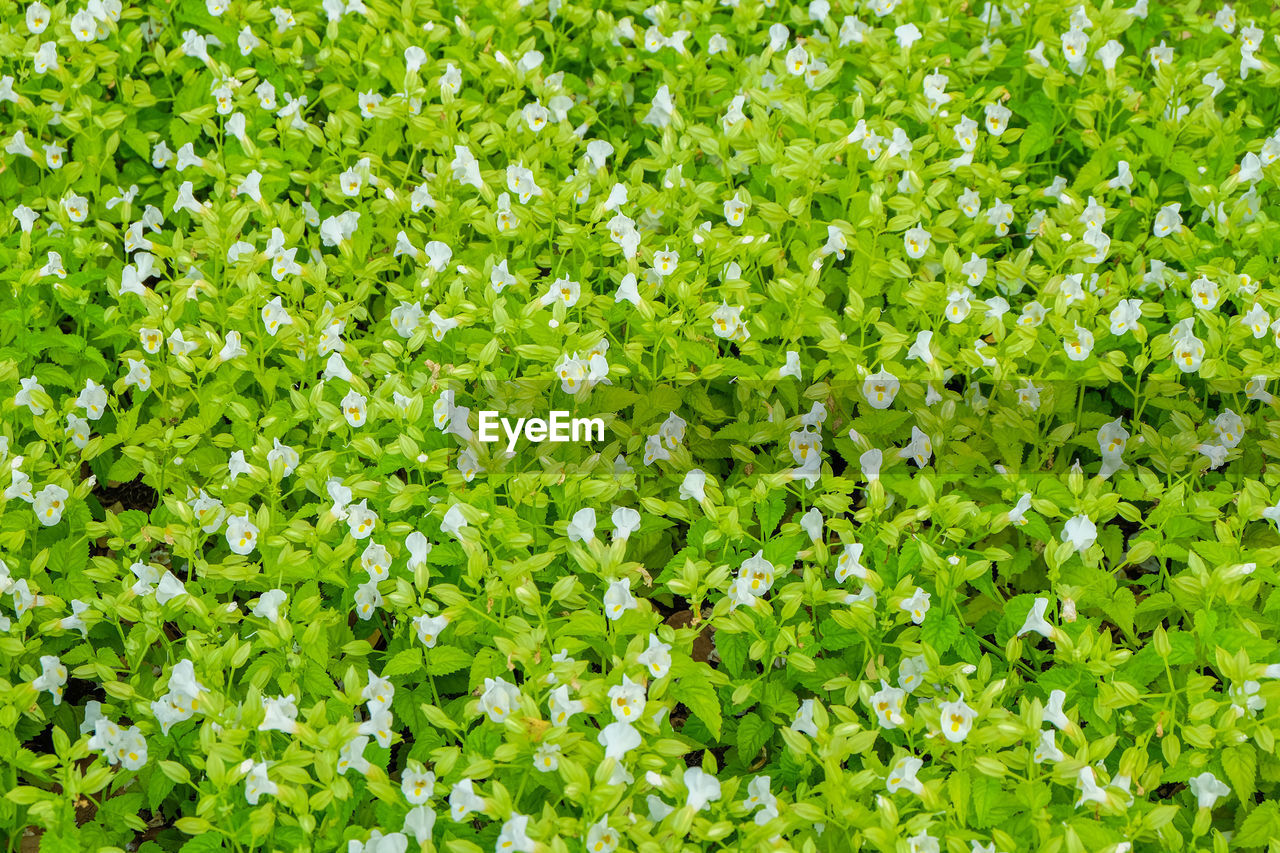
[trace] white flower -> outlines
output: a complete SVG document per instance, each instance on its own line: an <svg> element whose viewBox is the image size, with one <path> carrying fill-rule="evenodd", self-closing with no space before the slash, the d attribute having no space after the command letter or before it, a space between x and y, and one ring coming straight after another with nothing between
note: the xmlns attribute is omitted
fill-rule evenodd
<svg viewBox="0 0 1280 853"><path fill-rule="evenodd" d="M904 245L906 253L910 258L917 259L923 257L930 247L931 241L931 234L918 224L904 233Z"/></svg>
<svg viewBox="0 0 1280 853"><path fill-rule="evenodd" d="M559 745L543 742L535 751L533 759L534 768L540 772L553 772L558 769L561 749Z"/></svg>
<svg viewBox="0 0 1280 853"><path fill-rule="evenodd" d="M401 777L401 789L407 801L412 805L421 805L427 803L433 794L436 778L434 773L430 771L424 771L418 761L411 761Z"/></svg>
<svg viewBox="0 0 1280 853"><path fill-rule="evenodd" d="M66 504L68 493L64 488L54 484L48 484L35 494L33 504L33 509L39 521L46 526L53 526L61 520ZM18 471L14 468L14 479L16 483Z"/></svg>
<svg viewBox="0 0 1280 853"><path fill-rule="evenodd" d="M274 796L278 793L278 784L268 779L268 766L265 761L255 762L251 759L245 759L240 768L242 772L246 772L245 783L245 794L247 802L251 805L257 805L262 794L266 794Z"/></svg>
<svg viewBox="0 0 1280 853"><path fill-rule="evenodd" d="M948 295L948 303L945 311L945 315L949 322L958 323L966 319L971 311L969 301L971 294L968 288L951 291Z"/></svg>
<svg viewBox="0 0 1280 853"><path fill-rule="evenodd" d="M824 520L820 510L816 507L812 507L802 516L799 522L800 526L809 536L811 540L816 543L823 538Z"/></svg>
<svg viewBox="0 0 1280 853"><path fill-rule="evenodd" d="M446 512L443 517L441 524L441 531L458 539L462 539L461 530L468 525L465 515L458 504L453 504Z"/></svg>
<svg viewBox="0 0 1280 853"><path fill-rule="evenodd" d="M505 853L509 851L516 853L531 853L535 848L535 843L527 834L527 828L530 817L516 813L503 824L497 840L496 850Z"/></svg>
<svg viewBox="0 0 1280 853"><path fill-rule="evenodd" d="M653 678L663 678L670 670L672 659L670 653L671 646L661 641L656 634L650 634L648 646L637 658L637 662L645 666Z"/></svg>
<svg viewBox="0 0 1280 853"><path fill-rule="evenodd" d="M1034 598L1033 605L1026 618L1023 625L1016 635L1020 637L1033 631L1047 638L1052 637L1053 627L1045 620L1044 615L1048 605L1048 599L1041 597Z"/></svg>
<svg viewBox="0 0 1280 853"><path fill-rule="evenodd" d="M909 50L913 44L924 35L914 23L908 23L896 27L894 31L895 37L899 45L904 51Z"/></svg>
<svg viewBox="0 0 1280 853"><path fill-rule="evenodd" d="M245 355L246 351L241 344L241 336L239 332L232 330L227 333L224 346L219 353L219 360L225 362L237 357Z"/></svg>
<svg viewBox="0 0 1280 853"><path fill-rule="evenodd" d="M409 555L408 560L408 568L413 571L426 564L427 558L433 547L425 535L415 530L406 537L405 545Z"/></svg>
<svg viewBox="0 0 1280 853"><path fill-rule="evenodd" d="M48 41L40 45L33 57L32 68L38 74L44 74L50 71L55 71L59 69L59 65L56 42Z"/></svg>
<svg viewBox="0 0 1280 853"><path fill-rule="evenodd" d="M262 308L261 315L264 326L269 334L274 337L281 327L292 324L292 319L281 303L281 297L276 296Z"/></svg>
<svg viewBox="0 0 1280 853"><path fill-rule="evenodd" d="M907 692L900 688L892 687L881 678L881 689L870 696L870 701L874 712L879 723L882 727L892 729L902 725L905 721L904 712Z"/></svg>
<svg viewBox="0 0 1280 853"><path fill-rule="evenodd" d="M607 816L601 818L589 828L586 839L586 850L590 853L614 853L619 843L619 834L610 827Z"/></svg>
<svg viewBox="0 0 1280 853"><path fill-rule="evenodd" d="M1124 160L1120 160L1117 167L1117 176L1108 181L1108 187L1112 189L1129 189L1133 182L1133 178L1128 161Z"/></svg>
<svg viewBox="0 0 1280 853"><path fill-rule="evenodd" d="M1041 731L1037 747L1033 755L1033 762L1042 763L1047 760L1056 762L1064 760L1064 755L1055 743L1055 732L1052 728Z"/></svg>
<svg viewBox="0 0 1280 853"><path fill-rule="evenodd" d="M273 589L261 595L251 611L252 615L265 619L270 622L275 622L279 617L279 609L287 600L287 593L279 589Z"/></svg>
<svg viewBox="0 0 1280 853"><path fill-rule="evenodd" d="M838 559L834 576L837 583L843 583L850 577L855 577L861 579L867 579L867 569L861 562L864 546L860 543L850 543L845 545L842 553Z"/></svg>
<svg viewBox="0 0 1280 853"><path fill-rule="evenodd" d="M939 841L924 830L923 830L908 838L908 853L940 853Z"/></svg>
<svg viewBox="0 0 1280 853"><path fill-rule="evenodd" d="M743 308L739 306L731 306L723 304L712 313L712 331L718 337L732 340L743 341L750 337L745 322L741 316Z"/></svg>
<svg viewBox="0 0 1280 853"><path fill-rule="evenodd" d="M296 733L298 711L293 693L289 695L272 699L265 696L261 697L262 706L264 711L264 719L259 727L259 731L267 731L276 730L291 734Z"/></svg>
<svg viewBox="0 0 1280 853"><path fill-rule="evenodd" d="M449 797L450 809L450 817L457 822L462 821L470 812L484 809L484 800L473 791L473 780L466 778L455 784L451 790Z"/></svg>
<svg viewBox="0 0 1280 853"><path fill-rule="evenodd" d="M363 426L367 419L368 412L367 405L367 398L351 389L341 401L341 408L345 419L351 427L356 428Z"/></svg>
<svg viewBox="0 0 1280 853"><path fill-rule="evenodd" d="M913 623L918 625L922 623L930 607L930 594L921 588L917 587L911 596L901 602L900 609L910 614Z"/></svg>
<svg viewBox="0 0 1280 853"><path fill-rule="evenodd" d="M570 541L588 543L595 539L596 514L594 508L584 508L577 511L569 522L566 532Z"/></svg>
<svg viewBox="0 0 1280 853"><path fill-rule="evenodd" d="M108 398L103 386L90 379L86 381L85 387L79 394L76 400L76 405L85 409L85 416L88 420L95 421L101 418L106 409Z"/></svg>
<svg viewBox="0 0 1280 853"><path fill-rule="evenodd" d="M239 33L237 39L237 45L242 55L246 57L256 49L261 43L252 31L251 27L246 24ZM264 105L264 109L269 108Z"/></svg>
<svg viewBox="0 0 1280 853"><path fill-rule="evenodd" d="M693 809L695 813L708 807L710 803L719 800L721 796L721 782L714 776L707 773L700 767L695 766L686 769L683 776L683 780L688 793L686 805Z"/></svg>
<svg viewBox="0 0 1280 853"><path fill-rule="evenodd" d="M1243 419L1230 409L1226 409L1216 417L1213 423L1215 433L1224 446L1231 448L1238 446L1243 437L1244 431Z"/></svg>
<svg viewBox="0 0 1280 853"><path fill-rule="evenodd" d="M868 404L877 409L886 409L893 403L900 386L899 380L892 374L882 369L876 373L870 374L864 381L862 387L862 393Z"/></svg>
<svg viewBox="0 0 1280 853"><path fill-rule="evenodd" d="M520 688L500 678L486 678L484 682L485 689L480 700L481 709L494 723L502 723L518 706L520 702Z"/></svg>
<svg viewBox="0 0 1280 853"><path fill-rule="evenodd" d="M238 476L251 473L253 469L245 459L243 450L236 450L230 456L228 462L228 472L233 483Z"/></svg>
<svg viewBox="0 0 1280 853"><path fill-rule="evenodd" d="M187 592L184 585L171 571L166 570L160 579L155 592L156 603L162 605L179 595L183 595Z"/></svg>
<svg viewBox="0 0 1280 853"><path fill-rule="evenodd" d="M668 87L665 83L656 91L649 111L642 122L663 129L669 125L674 111L674 104Z"/></svg>
<svg viewBox="0 0 1280 853"><path fill-rule="evenodd" d="M611 620L618 620L625 611L637 608L638 604L630 590L631 578L620 578L610 582L609 587L604 596L605 615Z"/></svg>
<svg viewBox="0 0 1280 853"><path fill-rule="evenodd" d="M865 478L870 482L878 480L883 461L883 452L877 448L871 448L860 455L859 460L859 464Z"/></svg>
<svg viewBox="0 0 1280 853"><path fill-rule="evenodd" d="M552 691L549 701L550 716L552 724L556 726L565 726L573 716L584 709L583 702L569 698L569 686L561 685Z"/></svg>
<svg viewBox="0 0 1280 853"><path fill-rule="evenodd" d="M47 6L38 0L27 7L25 15L25 21L29 32L33 35L38 35L43 33L50 22L51 14Z"/></svg>
<svg viewBox="0 0 1280 853"><path fill-rule="evenodd" d="M613 537L615 541L626 541L630 535L638 530L641 524L641 516L636 510L625 507L618 507L613 510L611 519L615 526Z"/></svg>
<svg viewBox="0 0 1280 853"><path fill-rule="evenodd" d="M679 488L679 496L681 500L693 499L701 503L707 499L705 489L708 476L700 469L695 468L689 471L684 478Z"/></svg>
<svg viewBox="0 0 1280 853"><path fill-rule="evenodd" d="M54 706L60 705L68 675L68 671L57 656L51 655L40 656L41 674L31 682L31 686L38 691L48 691L52 697Z"/></svg>
<svg viewBox="0 0 1280 853"><path fill-rule="evenodd" d="M443 614L431 618L424 614L414 618L413 623L419 639L426 648L434 648L440 635L450 622Z"/></svg>
<svg viewBox="0 0 1280 853"><path fill-rule="evenodd" d="M611 724L604 726L596 737L596 742L604 747L604 757L620 761L630 752L644 742L635 726L623 720L614 720ZM644 703L642 698L639 706L643 711Z"/></svg>
<svg viewBox="0 0 1280 853"><path fill-rule="evenodd" d="M1098 785L1093 767L1085 766L1078 771L1077 782L1081 789L1081 794L1076 803L1077 808L1088 801L1099 805L1105 805L1107 801L1105 789Z"/></svg>
<svg viewBox="0 0 1280 853"><path fill-rule="evenodd" d="M1266 702L1265 698L1260 695L1260 683L1255 680L1247 680L1229 688L1228 693L1237 716L1256 716L1256 712L1265 708ZM1247 563L1239 566L1233 567L1224 573L1224 577L1231 578L1247 575L1256 570L1256 563Z"/></svg>
<svg viewBox="0 0 1280 853"><path fill-rule="evenodd" d="M1140 324L1142 300L1138 299L1127 299L1120 302L1110 314L1110 332L1114 335L1120 335L1126 332L1136 331Z"/></svg>
<svg viewBox="0 0 1280 853"><path fill-rule="evenodd" d="M928 462L932 455L932 445L928 436L916 426L912 425L912 441L898 453L900 458L914 460L919 468L923 468Z"/></svg>
<svg viewBox="0 0 1280 853"><path fill-rule="evenodd" d="M934 360L931 348L932 338L934 334L932 330L922 330L917 333L916 338L908 351L907 360L920 360L927 364L931 364Z"/></svg>
<svg viewBox="0 0 1280 853"><path fill-rule="evenodd" d="M1231 795L1231 788L1219 780L1211 772L1205 771L1191 778L1188 782L1189 787L1197 799L1197 807L1212 809L1220 797Z"/></svg>
<svg viewBox="0 0 1280 853"><path fill-rule="evenodd" d="M437 818L435 810L426 805L419 805L409 811L406 815L403 826L403 832L412 833L416 842L420 845L432 839L433 829Z"/></svg>
<svg viewBox="0 0 1280 853"><path fill-rule="evenodd" d="M1044 719L1050 722L1061 730L1070 726L1070 721L1063 711L1063 706L1066 696L1064 691L1056 689L1050 692L1043 714Z"/></svg>
<svg viewBox="0 0 1280 853"><path fill-rule="evenodd" d="M1155 217L1153 228L1154 236L1162 238L1182 230L1182 221L1180 213L1180 203L1172 203L1162 207Z"/></svg>
<svg viewBox="0 0 1280 853"><path fill-rule="evenodd" d="M45 388L36 377L28 377L18 380L18 393L14 394L13 401L15 406L27 406L32 415L40 416L45 414L44 406L40 406L31 396L32 392L44 392Z"/></svg>
<svg viewBox="0 0 1280 853"><path fill-rule="evenodd" d="M924 683L924 676L929 670L929 662L924 660L923 654L916 654L916 657L904 657L897 667L897 684L909 694Z"/></svg>
<svg viewBox="0 0 1280 853"><path fill-rule="evenodd" d="M296 469L300 461L299 453L293 448L280 442L278 438L273 438L273 449L267 453L266 460L269 466L277 459L282 463L282 475L286 477L291 475Z"/></svg>
<svg viewBox="0 0 1280 853"><path fill-rule="evenodd" d="M1094 344L1094 335L1076 323L1074 334L1063 338L1063 347L1068 358L1073 361L1082 361L1090 355Z"/></svg>
<svg viewBox="0 0 1280 853"><path fill-rule="evenodd" d="M1064 542L1070 541L1078 553L1082 553L1094 544L1097 538L1097 528L1093 521L1086 515L1080 514L1067 521L1060 536Z"/></svg>
<svg viewBox="0 0 1280 853"><path fill-rule="evenodd" d="M788 72L794 76L800 76L804 74L809 62L809 57L802 45L796 45L790 49L786 55L785 64Z"/></svg>
<svg viewBox="0 0 1280 853"><path fill-rule="evenodd" d="M817 737L818 731L814 719L815 699L806 699L801 702L793 720L791 728L798 733L805 734L811 737Z"/></svg>
<svg viewBox="0 0 1280 853"><path fill-rule="evenodd" d="M427 56L423 48L416 45L411 45L405 49L403 56L405 61L407 74L413 74L417 72L427 60Z"/></svg>
<svg viewBox="0 0 1280 853"><path fill-rule="evenodd" d="M646 701L644 685L633 682L624 674L621 683L610 688L608 692L609 707L617 721L630 724L639 720L643 713Z"/></svg>
<svg viewBox="0 0 1280 853"><path fill-rule="evenodd" d="M458 454L457 468L462 474L462 479L469 483L476 478L474 476L484 470L480 465L480 461L476 456L469 446L466 450Z"/></svg>
<svg viewBox="0 0 1280 853"><path fill-rule="evenodd" d="M940 723L944 737L951 742L961 742L966 738L972 727L977 712L965 703L962 694L956 701L939 703Z"/></svg>
<svg viewBox="0 0 1280 853"><path fill-rule="evenodd" d="M393 329L402 337L407 339L411 337L426 315L418 303L411 303L401 302L398 307L393 309L390 313L390 319Z"/></svg>
<svg viewBox="0 0 1280 853"><path fill-rule="evenodd" d="M895 793L899 790L904 789L921 796L923 790L923 783L917 778L917 774L923 765L923 761L913 756L903 756L891 768L886 779L886 787L890 793Z"/></svg>
<svg viewBox="0 0 1280 853"><path fill-rule="evenodd" d="M479 190L483 186L480 173L479 163L466 146L454 145L455 157L451 164L451 170L454 180L474 187Z"/></svg>
<svg viewBox="0 0 1280 853"><path fill-rule="evenodd" d="M252 552L256 546L259 530L250 520L248 513L244 515L231 517L227 523L226 538L229 546L234 553L241 555L246 555Z"/></svg>

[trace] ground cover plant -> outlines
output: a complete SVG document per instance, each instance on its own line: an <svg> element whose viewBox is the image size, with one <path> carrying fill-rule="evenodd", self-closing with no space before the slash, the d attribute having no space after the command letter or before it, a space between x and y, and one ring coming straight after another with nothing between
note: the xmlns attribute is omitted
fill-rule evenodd
<svg viewBox="0 0 1280 853"><path fill-rule="evenodd" d="M336 0L285 7L240 1L0 3L0 828L10 850L548 851L609 850L1152 851L1276 849L1280 679L1280 448L1276 180L1280 173L1280 14L1271 3L975 3L938 0L437 3ZM601 417L605 434L553 442L528 432L487 442L482 413L524 418Z"/></svg>

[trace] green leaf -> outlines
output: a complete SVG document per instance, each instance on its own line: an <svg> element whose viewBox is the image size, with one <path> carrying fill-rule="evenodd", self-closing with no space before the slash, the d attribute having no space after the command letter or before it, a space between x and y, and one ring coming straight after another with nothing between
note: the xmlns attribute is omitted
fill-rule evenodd
<svg viewBox="0 0 1280 853"><path fill-rule="evenodd" d="M1233 840L1235 847L1263 847L1273 838L1280 836L1280 805L1272 800L1261 804L1248 815L1241 824L1238 832Z"/></svg>
<svg viewBox="0 0 1280 853"><path fill-rule="evenodd" d="M1257 774L1257 763L1255 748L1248 743L1224 749L1221 756L1224 771L1231 783L1231 787L1241 802L1248 802L1253 796Z"/></svg>
<svg viewBox="0 0 1280 853"><path fill-rule="evenodd" d="M729 674L736 677L741 676L747 660L750 643L749 637L744 633L735 633L721 629L714 634L715 649L719 653L722 665Z"/></svg>
<svg viewBox="0 0 1280 853"><path fill-rule="evenodd" d="M757 503L756 508L757 517L760 523L760 538L763 540L771 535L776 529L785 511L785 500L782 492L771 492L764 500Z"/></svg>
<svg viewBox="0 0 1280 853"><path fill-rule="evenodd" d="M180 853L217 853L225 849L221 836L211 831L196 836L188 840L180 849Z"/></svg>
<svg viewBox="0 0 1280 853"><path fill-rule="evenodd" d="M433 676L447 675L466 668L472 664L473 660L472 656L455 647L445 646L440 646L427 650L425 664L426 671Z"/></svg>
<svg viewBox="0 0 1280 853"><path fill-rule="evenodd" d="M1029 126L1019 142L1018 159L1026 163L1032 162L1036 156L1050 148L1054 141L1053 129L1048 123L1038 124Z"/></svg>
<svg viewBox="0 0 1280 853"><path fill-rule="evenodd" d="M414 647L402 650L394 655L384 668L382 674L383 678L390 678L394 676L403 676L419 671L423 666L422 649Z"/></svg>
<svg viewBox="0 0 1280 853"><path fill-rule="evenodd" d="M1136 600L1133 592L1128 587L1120 586L1112 596L1107 612L1112 621L1124 631L1126 635L1132 636L1134 632L1134 618L1136 606Z"/></svg>
<svg viewBox="0 0 1280 853"><path fill-rule="evenodd" d="M81 847L76 830L59 829L46 831L39 839L39 850L43 853L78 853Z"/></svg>
<svg viewBox="0 0 1280 853"><path fill-rule="evenodd" d="M929 645L940 654L946 652L960 636L960 626L957 618L952 612L942 615L938 609L931 609L921 626L921 641Z"/></svg>
<svg viewBox="0 0 1280 853"><path fill-rule="evenodd" d="M164 773L153 772L147 786L147 797L148 807L154 812L157 808L172 791L175 786L174 780Z"/></svg>
<svg viewBox="0 0 1280 853"><path fill-rule="evenodd" d="M706 725L708 729L717 740L720 736L722 723L722 710L716 690L707 681L698 679L681 679L676 695L681 702Z"/></svg>
<svg viewBox="0 0 1280 853"><path fill-rule="evenodd" d="M737 743L740 760L751 763L772 735L774 727L754 713L748 713L739 720L737 731Z"/></svg>
<svg viewBox="0 0 1280 853"><path fill-rule="evenodd" d="M950 774L947 783L948 791L957 816L961 822L966 822L967 818L970 796L970 781L971 777L969 771L955 771Z"/></svg>

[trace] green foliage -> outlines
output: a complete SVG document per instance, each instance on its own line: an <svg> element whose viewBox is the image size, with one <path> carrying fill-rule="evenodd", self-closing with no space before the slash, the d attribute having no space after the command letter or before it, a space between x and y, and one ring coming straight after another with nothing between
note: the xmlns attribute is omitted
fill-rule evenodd
<svg viewBox="0 0 1280 853"><path fill-rule="evenodd" d="M1276 847L1280 685L1280 445L1274 386L1280 333L1275 202L1279 11L1270 4L980 4L953 0L447 3L326 0L289 10L245 1L93 3L0 4L0 466L0 830L11 849L57 850L536 850L1219 851ZM508 418L601 417L604 439L483 441L482 411Z"/></svg>

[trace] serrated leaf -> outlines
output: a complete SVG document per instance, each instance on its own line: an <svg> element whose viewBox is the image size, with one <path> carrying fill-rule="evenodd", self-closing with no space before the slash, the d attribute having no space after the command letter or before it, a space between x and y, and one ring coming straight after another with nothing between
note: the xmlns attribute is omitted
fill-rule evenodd
<svg viewBox="0 0 1280 853"><path fill-rule="evenodd" d="M940 654L948 651L960 635L960 626L957 618L953 613L942 614L937 610L931 609L921 626L921 641L929 645Z"/></svg>
<svg viewBox="0 0 1280 853"><path fill-rule="evenodd" d="M418 648L409 648L396 653L384 667L381 675L385 678L407 675L417 671L423 667L422 650Z"/></svg>
<svg viewBox="0 0 1280 853"><path fill-rule="evenodd" d="M715 689L706 680L682 679L679 684L677 695L680 701L707 726L714 738L719 739L722 725L722 712L720 702Z"/></svg>
<svg viewBox="0 0 1280 853"><path fill-rule="evenodd" d="M213 832L206 832L189 839L180 849L180 853L218 853L225 849L221 836Z"/></svg>
<svg viewBox="0 0 1280 853"><path fill-rule="evenodd" d="M445 646L439 646L435 648L427 650L425 661L425 668L429 675L436 676L448 675L466 668L472 664L473 660L472 656L455 647Z"/></svg>
<svg viewBox="0 0 1280 853"><path fill-rule="evenodd" d="M1261 804L1245 817L1233 841L1235 847L1258 847L1266 845L1271 839L1280 836L1280 806L1272 800Z"/></svg>
<svg viewBox="0 0 1280 853"><path fill-rule="evenodd" d="M746 762L752 761L759 753L772 734L774 726L753 713L748 713L739 720L737 731L737 742L740 759Z"/></svg>
<svg viewBox="0 0 1280 853"><path fill-rule="evenodd" d="M771 492L765 499L756 504L756 512L760 525L760 536L762 540L772 535L779 523L785 510L785 500L781 492Z"/></svg>
<svg viewBox="0 0 1280 853"><path fill-rule="evenodd" d="M1251 800L1254 792L1257 774L1257 762L1254 747L1249 744L1243 744L1223 749L1221 758L1224 770L1231 784L1232 789L1242 803Z"/></svg>

